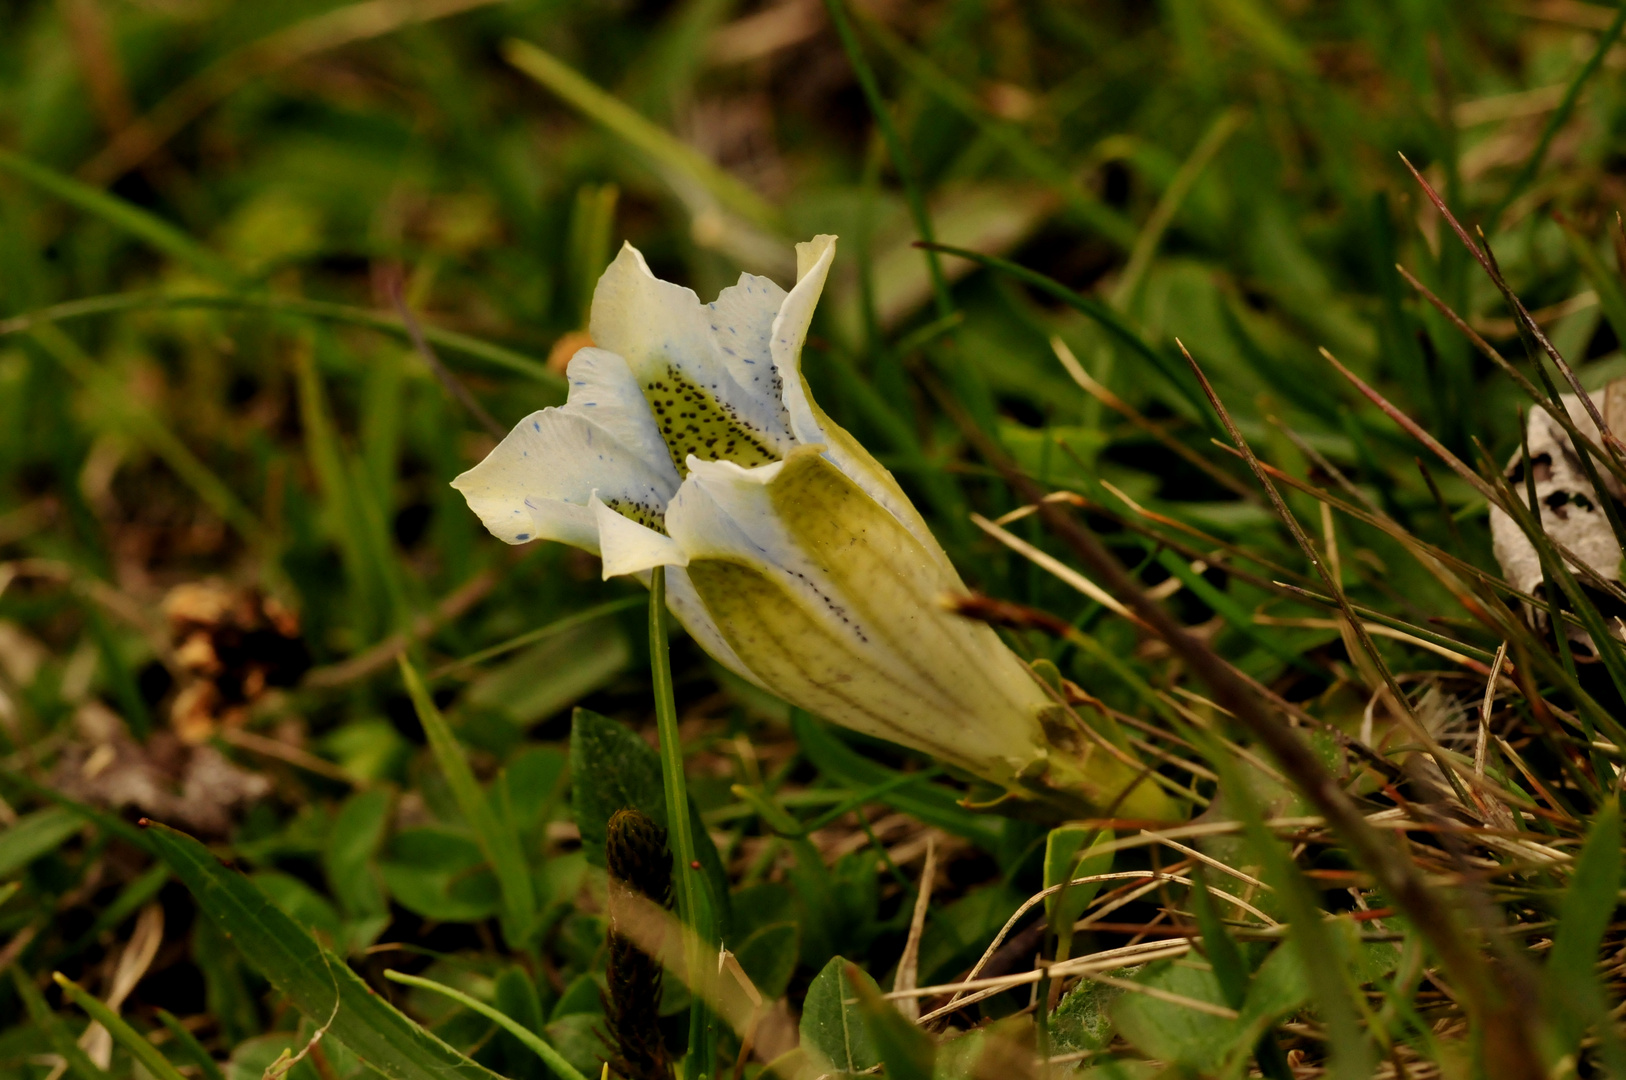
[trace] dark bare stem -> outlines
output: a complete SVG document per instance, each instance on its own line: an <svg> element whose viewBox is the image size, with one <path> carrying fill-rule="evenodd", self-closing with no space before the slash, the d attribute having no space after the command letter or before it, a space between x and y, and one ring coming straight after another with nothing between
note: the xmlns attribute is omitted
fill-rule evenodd
<svg viewBox="0 0 1626 1080"><path fill-rule="evenodd" d="M1249 682L1220 656L1186 630L1159 604L1147 597L1097 537L1062 504L1044 501L1044 490L1020 471L994 443L969 423L961 423L966 435L1023 500L1038 504L1042 521L1110 592L1142 619L1213 691L1217 704L1237 718L1270 752L1296 784L1350 845L1354 854L1426 938L1452 978L1468 990L1472 1012L1481 1020L1504 1015L1505 1010L1481 959L1462 932L1450 907L1422 878L1413 865L1368 822L1337 780Z"/></svg>
<svg viewBox="0 0 1626 1080"><path fill-rule="evenodd" d="M1597 427L1604 445L1617 455L1619 443L1608 427L1602 415L1568 363L1553 345L1520 300L1507 285L1487 245L1476 242L1452 213L1444 201L1427 181L1402 154L1401 159L1432 203L1489 276L1513 311L1517 322L1553 361L1579 398Z"/></svg>
<svg viewBox="0 0 1626 1080"><path fill-rule="evenodd" d="M488 413L462 382L456 378L440 359L427 338L404 296L402 278L398 268L392 268L384 275L386 289L415 349L450 395L461 404L487 432L500 440L508 430Z"/></svg>

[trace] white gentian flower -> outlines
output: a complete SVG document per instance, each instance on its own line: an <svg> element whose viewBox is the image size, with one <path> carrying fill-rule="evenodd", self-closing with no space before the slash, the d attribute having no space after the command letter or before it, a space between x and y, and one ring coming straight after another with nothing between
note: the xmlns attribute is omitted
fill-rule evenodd
<svg viewBox="0 0 1626 1080"><path fill-rule="evenodd" d="M835 252L833 235L797 245L797 283L789 293L767 278L747 274L705 305L691 290L656 279L637 250L626 245L598 283L590 315L592 346L578 351L568 365L569 402L524 418L485 460L452 482L494 535L509 543L556 539L600 555L605 579L666 566L669 609L708 653L737 674L798 706L853 729L900 743L1013 789L1053 787L1125 817L1172 817L1166 797L1133 767L1090 740L1063 734L1064 751L1045 737L1066 727L1036 678L988 627L945 611L941 598L966 586L890 473L814 404L799 366L802 347Z"/></svg>

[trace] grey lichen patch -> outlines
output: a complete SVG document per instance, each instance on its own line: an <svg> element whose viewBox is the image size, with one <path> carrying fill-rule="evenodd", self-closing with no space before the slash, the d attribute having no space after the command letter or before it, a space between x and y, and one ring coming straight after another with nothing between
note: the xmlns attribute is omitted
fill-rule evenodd
<svg viewBox="0 0 1626 1080"><path fill-rule="evenodd" d="M705 461L726 460L748 468L768 464L780 459L763 433L755 430L728 404L719 400L711 390L700 385L679 371L675 365L668 363L665 373L644 380L642 391L653 413L659 430L679 474L687 476L686 459L690 455Z"/></svg>
<svg viewBox="0 0 1626 1080"><path fill-rule="evenodd" d="M664 522L664 508L655 503L613 497L602 500L606 506L627 518L666 536L666 528Z"/></svg>

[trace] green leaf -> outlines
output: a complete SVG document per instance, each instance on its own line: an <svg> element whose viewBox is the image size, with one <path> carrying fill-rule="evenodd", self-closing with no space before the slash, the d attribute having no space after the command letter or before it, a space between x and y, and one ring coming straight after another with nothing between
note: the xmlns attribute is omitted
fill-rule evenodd
<svg viewBox="0 0 1626 1080"><path fill-rule="evenodd" d="M1259 1020L1273 1022L1292 1013L1303 1005L1310 998L1310 983L1298 950L1285 943L1276 947L1254 973L1245 1000L1240 1007L1245 1023Z"/></svg>
<svg viewBox="0 0 1626 1080"><path fill-rule="evenodd" d="M1244 1032L1240 1021L1142 993L1126 992L1111 1005L1110 1013L1120 1033L1142 1051L1161 1060L1174 1060L1203 1071L1218 1063ZM1216 1006L1225 1006L1225 994L1215 973L1187 963L1164 961L1150 965L1133 980L1140 985Z"/></svg>
<svg viewBox="0 0 1626 1080"><path fill-rule="evenodd" d="M890 1080L933 1080L936 1045L933 1039L902 1014L893 1004L882 997L878 988L857 966L849 963L846 967L847 981L855 990L872 1039Z"/></svg>
<svg viewBox="0 0 1626 1080"><path fill-rule="evenodd" d="M956 796L943 788L917 784L894 789L878 797L879 801L970 841L988 852L999 855L1005 852L1006 822L988 815L974 813L961 806ZM855 790L875 788L897 779L903 774L867 759L843 741L827 726L799 708L792 711L792 727L802 751L826 775Z"/></svg>
<svg viewBox="0 0 1626 1080"><path fill-rule="evenodd" d="M550 1011L548 1019L552 1022L565 1016L581 1013L589 1013L602 1017L604 1005L605 979L594 973L585 972L576 976L564 989Z"/></svg>
<svg viewBox="0 0 1626 1080"><path fill-rule="evenodd" d="M83 824L82 816L67 808L58 806L39 810L19 818L0 835L0 876L15 872L37 859L54 851L79 831Z"/></svg>
<svg viewBox="0 0 1626 1080"><path fill-rule="evenodd" d="M801 1047L818 1060L823 1071L852 1075L881 1063L880 1053L857 1002L846 1004L857 997L852 981L853 973L870 988L879 993L872 979L840 956L834 956L810 984L804 1001L800 1027Z"/></svg>
<svg viewBox="0 0 1626 1080"><path fill-rule="evenodd" d="M298 878L280 871L258 871L251 876L251 881L285 913L307 929L322 936L330 944L338 941L342 928L338 913L328 900Z"/></svg>
<svg viewBox="0 0 1626 1080"><path fill-rule="evenodd" d="M205 1080L225 1080L219 1065L192 1033L168 1010L160 1008L156 1011L159 1019L184 1055L198 1070Z"/></svg>
<svg viewBox="0 0 1626 1080"><path fill-rule="evenodd" d="M768 1002L783 996L796 967L800 951L800 927L795 921L781 921L762 926L743 939L734 950L737 959L757 989Z"/></svg>
<svg viewBox="0 0 1626 1080"><path fill-rule="evenodd" d="M515 965L500 972L494 981L493 992L494 1003L499 1010L531 1031L540 1031L544 1027L545 1017L535 983L522 967ZM542 1069L535 1055L519 1041L505 1034L499 1040L504 1053L503 1072L512 1077L542 1077Z"/></svg>
<svg viewBox="0 0 1626 1080"><path fill-rule="evenodd" d="M1611 799L1597 816L1575 864L1571 880L1560 904L1558 925L1545 967L1550 1012L1562 1042L1561 1051L1573 1051L1587 1023L1604 1019L1603 1028L1609 1027L1596 969L1601 941L1618 903L1622 866L1620 813L1618 804Z"/></svg>
<svg viewBox="0 0 1626 1080"><path fill-rule="evenodd" d="M62 990L65 997L106 1028L113 1038L157 1080L184 1080L181 1074L147 1038L138 1032L109 1007L60 973L55 973L52 978Z"/></svg>
<svg viewBox="0 0 1626 1080"><path fill-rule="evenodd" d="M1049 1017L1049 1027L1053 1049L1060 1053L1102 1049L1111 1041L1115 1033L1109 1008L1124 992L1121 988L1085 979L1064 997ZM1139 968L1126 968L1108 972L1112 977L1127 978Z"/></svg>
<svg viewBox="0 0 1626 1080"><path fill-rule="evenodd" d="M382 788L373 788L355 794L345 801L335 816L322 853L322 864L329 888L345 916L355 918L387 914L388 904L374 863L387 828L390 805L390 795Z"/></svg>
<svg viewBox="0 0 1626 1080"><path fill-rule="evenodd" d="M498 913L501 906L500 889L494 875L485 867L485 859L478 846L467 835L442 828L404 830L393 838L387 858L380 863L380 872L391 894L404 907L426 918L451 922L476 922Z"/></svg>
<svg viewBox="0 0 1626 1080"><path fill-rule="evenodd" d="M665 828L668 823L659 753L623 725L590 710L578 707L573 714L570 748L573 805L585 855L593 865L602 867L609 817L619 809L636 807ZM725 935L730 927L728 880L714 845L691 798L689 810L695 855L709 879L712 902L717 908L718 922Z"/></svg>
<svg viewBox="0 0 1626 1080"><path fill-rule="evenodd" d="M343 961L320 948L317 942L238 872L225 866L195 839L163 825L152 824L147 832L156 850L194 895L202 912L273 986L318 1027L329 1025L329 1034L390 1080L493 1079L496 1075L465 1057L410 1020L357 976Z"/></svg>
<svg viewBox="0 0 1626 1080"><path fill-rule="evenodd" d="M31 1023L42 1031L51 1045L67 1064L70 1072L81 1080L111 1080L110 1076L93 1062L79 1045L60 1016L51 1010L38 988L30 978L14 966L11 970L12 981L27 1010Z"/></svg>
<svg viewBox="0 0 1626 1080"><path fill-rule="evenodd" d="M1052 829L1046 839L1043 886L1047 889L1080 878L1104 874L1110 871L1113 860L1113 853L1090 855L1087 850L1081 857L1080 850L1087 840L1090 849L1113 842L1113 831L1068 825ZM1057 938L1057 961L1070 957L1074 925L1101 889L1101 881L1069 886L1045 899L1046 915Z"/></svg>
<svg viewBox="0 0 1626 1080"><path fill-rule="evenodd" d="M1266 828L1256 792L1249 784L1240 762L1197 729L1187 729L1217 772L1231 810L1244 823L1244 834L1254 857L1264 865L1266 879L1286 912L1292 935L1288 944L1297 950L1317 1007L1327 1027L1332 1056L1329 1076L1336 1080L1349 1080L1370 1075L1374 1049L1357 1016L1357 1004L1351 999L1348 950L1336 928L1329 925L1314 889L1299 866L1289 856L1283 843Z"/></svg>
<svg viewBox="0 0 1626 1080"><path fill-rule="evenodd" d="M1248 996L1250 977L1246 964L1234 940L1226 930L1208 889L1203 869L1200 865L1192 873L1193 886L1191 900L1202 936L1204 949L1229 1007L1240 1009Z"/></svg>
<svg viewBox="0 0 1626 1080"><path fill-rule="evenodd" d="M451 998L473 1011L495 1022L511 1035L533 1051L563 1080L587 1080L575 1067L542 1039L499 1010L453 988L430 980L408 975L395 971L386 971L386 977L391 981L427 990Z"/></svg>
<svg viewBox="0 0 1626 1080"><path fill-rule="evenodd" d="M504 934L511 945L520 946L526 941L535 922L536 901L530 871L520 841L514 830L503 826L475 779L466 757L414 668L404 655L398 659L402 675L433 752L459 806L499 882L504 904Z"/></svg>

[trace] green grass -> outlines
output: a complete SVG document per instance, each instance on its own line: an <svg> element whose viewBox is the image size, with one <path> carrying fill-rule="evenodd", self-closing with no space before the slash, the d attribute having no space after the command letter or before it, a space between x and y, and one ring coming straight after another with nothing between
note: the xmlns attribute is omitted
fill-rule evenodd
<svg viewBox="0 0 1626 1080"><path fill-rule="evenodd" d="M230 4L224 0L20 0L0 10L0 936L0 1076L255 1076L361 1076L361 1053L394 1077L483 1068L515 1080L600 1071L607 910L603 823L622 804L675 826L683 895L659 1026L684 1076L818 1076L824 1062L909 1080L1009 1071L1215 1074L1453 1075L1621 1072L1618 776L1626 729L1626 650L1607 630L1623 599L1561 555L1502 466L1520 451L1520 411L1626 375L1618 139L1626 124L1615 5L1261 0L1098 3L595 2ZM558 402L595 281L623 239L707 299L746 269L790 284L794 243L828 231L842 242L803 362L819 403L894 472L1017 653L1094 695L1103 725L1202 814L1167 846L1130 823L1003 817L986 788L796 711L739 680L647 619L644 590L559 544L500 545L447 485L522 416ZM1008 975L1009 984L918 1029L882 999L905 952L929 838L938 870L918 942L918 987ZM973 513L1109 589L1120 576L1162 598L1136 626L977 526ZM1499 580L1486 511L1495 502L1518 518L1544 562L1542 597L1518 596ZM1090 883L1005 924L1087 849ZM125 944L154 904L160 941L142 970ZM1484 227L1494 260L1462 243L1401 154L1466 230ZM1590 649L1525 621L1533 601L1592 638ZM707 958L708 1005L690 1010L682 954ZM1052 972L1057 910L1087 919ZM1598 478L1626 472L1602 441L1579 461ZM1561 365L1516 320L1510 296L1534 313ZM751 985L708 967L715 933ZM1059 489L1079 498L1008 519L1035 495ZM1479 737L1487 677L1505 644L1505 665ZM416 348L396 291L437 359Z"/></svg>

